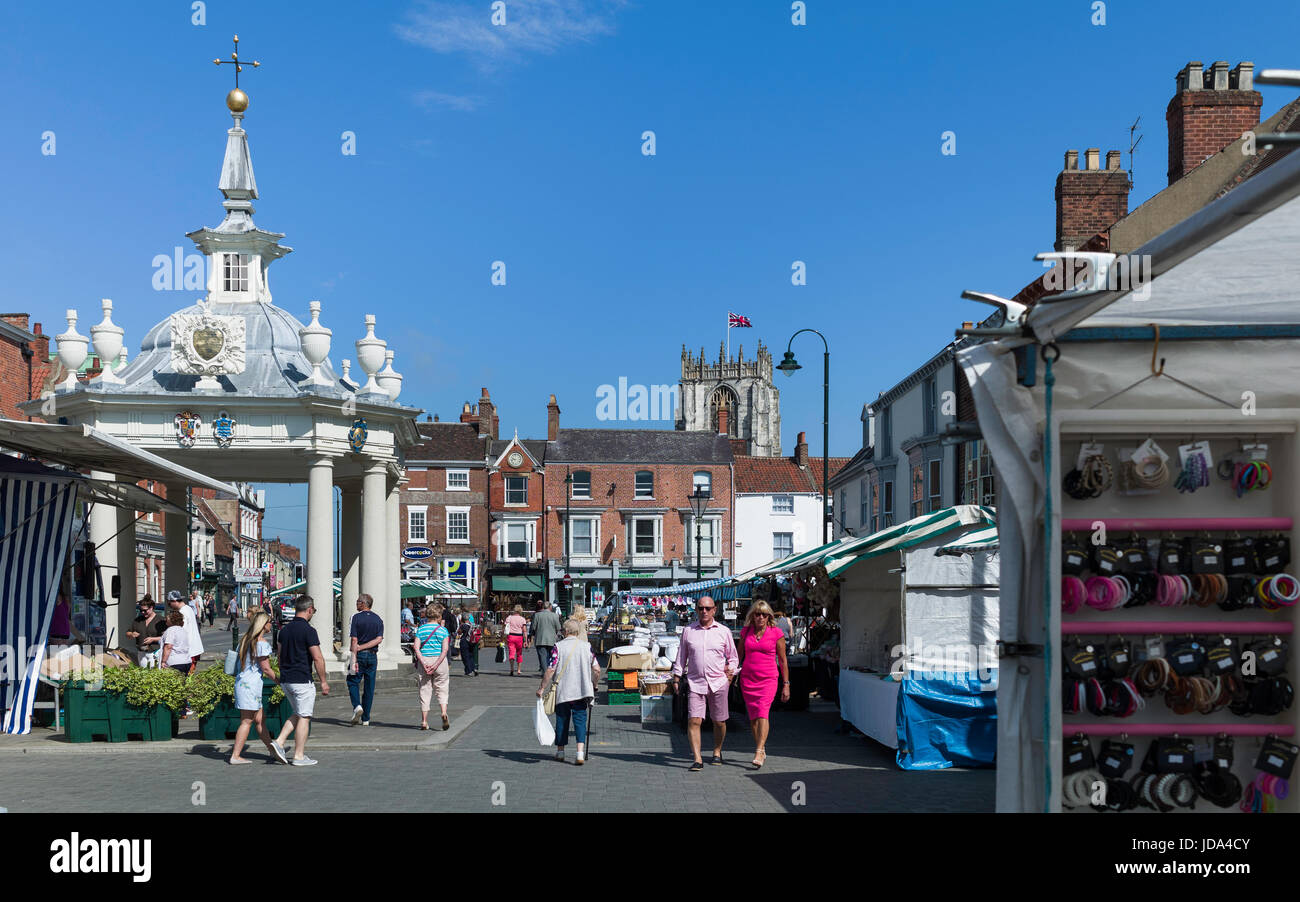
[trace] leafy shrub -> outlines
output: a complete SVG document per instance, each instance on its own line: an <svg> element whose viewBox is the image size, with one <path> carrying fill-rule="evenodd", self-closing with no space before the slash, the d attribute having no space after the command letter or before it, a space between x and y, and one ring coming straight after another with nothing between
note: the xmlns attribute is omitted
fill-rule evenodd
<svg viewBox="0 0 1300 902"><path fill-rule="evenodd" d="M235 677L224 673L224 666L213 666L190 675L186 684L189 705L198 717L208 716L222 698L233 699L235 688ZM269 698L269 705L278 705L284 698L283 690L278 685L273 688ZM278 658L271 656L269 661L273 671L279 676Z"/></svg>

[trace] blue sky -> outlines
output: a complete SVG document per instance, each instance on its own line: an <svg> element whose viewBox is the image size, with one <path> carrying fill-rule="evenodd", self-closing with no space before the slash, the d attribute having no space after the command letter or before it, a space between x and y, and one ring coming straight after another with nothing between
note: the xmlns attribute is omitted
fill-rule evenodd
<svg viewBox="0 0 1300 902"><path fill-rule="evenodd" d="M264 63L241 76L252 102L246 119L260 191L257 224L284 233L294 253L271 269L275 302L305 319L308 299L321 299L336 361L351 356L364 314L374 312L406 379L402 400L450 419L486 385L498 406L503 434L544 435L547 395L558 394L565 426L596 426L596 390L603 383L675 383L682 344L716 355L728 309L750 317L756 328L732 333L750 355L759 337L779 356L795 329L820 328L832 343L831 453L848 456L860 443L859 409L951 340L955 326L986 311L958 298L965 287L1010 294L1042 270L1030 259L1054 241L1053 183L1066 148L1127 148L1129 124L1142 117L1131 208L1166 185L1165 109L1178 71L1189 59L1297 68L1295 3L1260 2L1246 15L1229 3L1109 1L1104 26L1092 25L1092 0L902 4L807 0L807 26L792 26L790 1L507 0L505 28L490 25L490 2L401 3L206 3L204 25L193 25L190 2L15 4L0 35L0 72L10 87L1 146L9 214L0 225L10 275L0 304L60 331L66 306L98 320L98 298L112 297L132 355L149 327L197 295L152 290L153 257L188 245L183 233L221 220L216 184L228 120L223 101L232 73L211 63L239 32L242 57ZM806 428L817 447L822 397L815 337L802 336L794 348L807 370L781 382L784 445ZM296 487L273 490L267 532L302 542L302 491ZM1294 96L1284 89L1263 88L1265 117ZM790 285L794 260L807 263L807 285ZM940 154L942 132L956 132L956 156ZM507 285L490 284L495 260L506 262ZM643 131L656 132L656 156L641 154ZM356 155L341 154L343 131L356 133ZM56 155L41 155L44 131L56 133Z"/></svg>

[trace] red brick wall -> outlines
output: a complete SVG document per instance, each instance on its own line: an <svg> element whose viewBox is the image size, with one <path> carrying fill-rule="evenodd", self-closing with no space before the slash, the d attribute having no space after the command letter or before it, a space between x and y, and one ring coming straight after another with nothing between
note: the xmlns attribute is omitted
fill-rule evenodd
<svg viewBox="0 0 1300 902"><path fill-rule="evenodd" d="M1262 99L1260 92L1233 90L1180 91L1170 100L1166 115L1169 136L1168 149L1168 180L1170 185L1259 124Z"/></svg>
<svg viewBox="0 0 1300 902"><path fill-rule="evenodd" d="M23 356L23 344L8 338L0 338L0 416L14 419L27 420L28 416L17 409L19 403L39 398L49 371L49 336L39 335L35 341L27 344L33 355L29 358ZM0 319L18 328L38 331L41 325L29 326L29 316L25 314L0 314Z"/></svg>
<svg viewBox="0 0 1300 902"><path fill-rule="evenodd" d="M1121 169L1107 169L1087 170L1062 170L1056 181L1057 234L1056 249L1061 250L1068 246L1078 248L1091 237L1108 229L1128 212L1129 181L1127 172Z"/></svg>
<svg viewBox="0 0 1300 902"><path fill-rule="evenodd" d="M725 559L732 561L733 543L730 509L734 498L730 467L718 464L595 464L573 466L573 470L586 469L591 472L592 500L570 501L570 513L593 507L608 508L601 515L601 562L608 563L613 559L628 560L627 531L621 508L670 508L663 513L663 559L666 564L674 559L685 561L693 556L693 550L686 547L686 525L680 510L689 510L694 473L699 469L712 473L712 500L709 507L726 509L721 520L719 549ZM547 543L545 557L556 561L564 558L563 520L566 488L563 478L555 479L553 470L546 486L546 504L552 508L547 517ZM635 472L646 469L654 473L654 499L635 499ZM612 540L616 534L619 538L616 548ZM614 486L613 494L608 493L612 482Z"/></svg>
<svg viewBox="0 0 1300 902"><path fill-rule="evenodd" d="M469 492L446 492L447 468L430 466L426 471L407 470L409 483L402 487L400 494L400 530L402 547L411 544L437 544L439 557L447 554L472 556L477 551L486 551L489 539L487 496L487 474L484 468L469 468ZM458 507L470 507L469 526L470 544L446 545L446 510L447 506ZM426 519L427 538L422 542L410 542L408 535L408 505L426 506Z"/></svg>
<svg viewBox="0 0 1300 902"><path fill-rule="evenodd" d="M490 512L505 512L515 514L537 512L536 548L541 559L546 560L548 522L544 515L546 500L546 481L544 472L536 469L528 455L524 453L524 459L520 467L514 468L503 461L499 470L489 475L488 480L489 489L488 508ZM507 506L505 502L505 478L509 475L522 475L527 477L527 503L523 506L513 505ZM499 546L495 539L490 539L489 560L493 565L499 561ZM560 485L564 486L562 473L559 478Z"/></svg>

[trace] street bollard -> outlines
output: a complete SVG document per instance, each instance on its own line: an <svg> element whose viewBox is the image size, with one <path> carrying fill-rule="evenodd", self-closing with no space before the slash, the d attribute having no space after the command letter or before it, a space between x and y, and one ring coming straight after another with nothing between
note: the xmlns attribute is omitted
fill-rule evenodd
<svg viewBox="0 0 1300 902"><path fill-rule="evenodd" d="M239 629L237 624L233 624L230 628L232 639L232 649L237 649L239 641Z"/></svg>

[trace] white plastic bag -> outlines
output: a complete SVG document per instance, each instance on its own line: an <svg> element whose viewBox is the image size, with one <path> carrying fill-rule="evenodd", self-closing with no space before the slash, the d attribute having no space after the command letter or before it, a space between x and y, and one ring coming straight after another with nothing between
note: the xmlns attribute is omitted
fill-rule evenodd
<svg viewBox="0 0 1300 902"><path fill-rule="evenodd" d="M550 719L545 713L543 699L539 698L535 708L535 731L540 746L553 746L555 739L555 731Z"/></svg>

